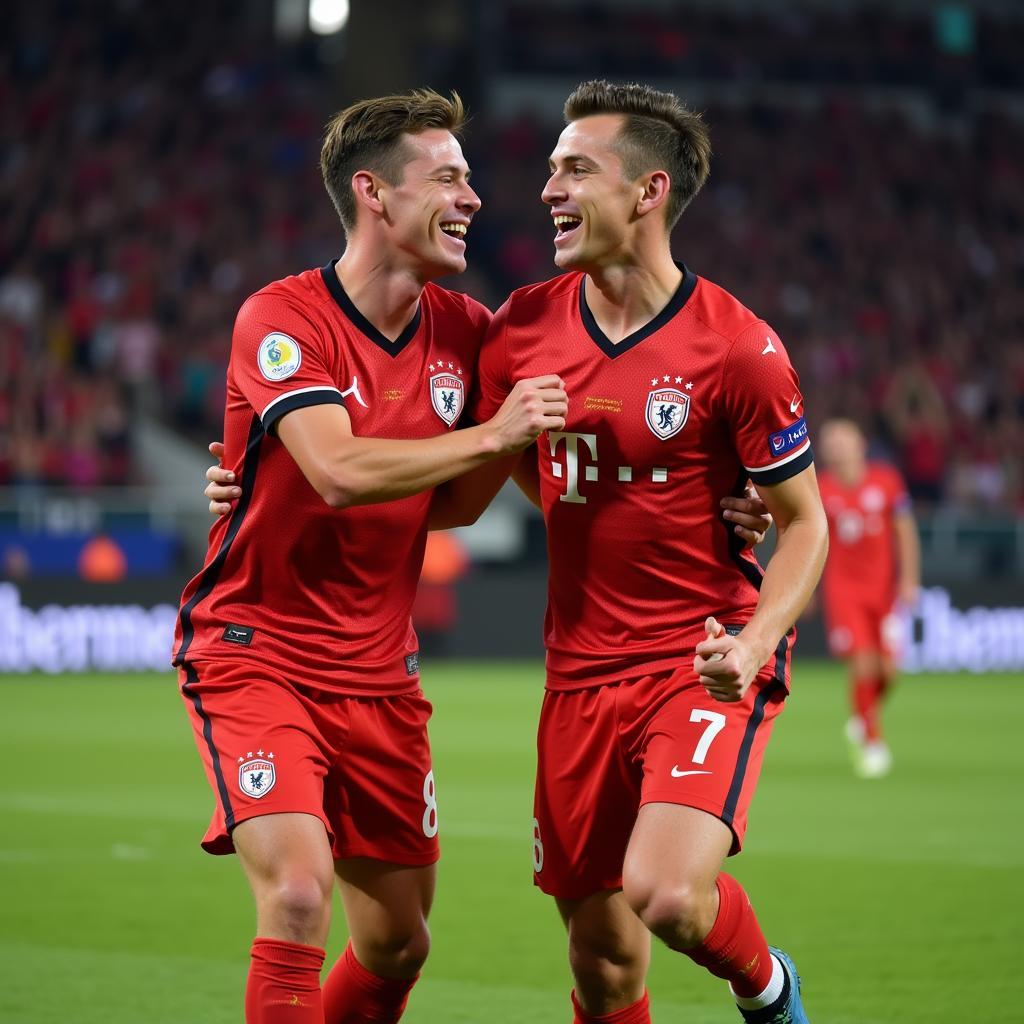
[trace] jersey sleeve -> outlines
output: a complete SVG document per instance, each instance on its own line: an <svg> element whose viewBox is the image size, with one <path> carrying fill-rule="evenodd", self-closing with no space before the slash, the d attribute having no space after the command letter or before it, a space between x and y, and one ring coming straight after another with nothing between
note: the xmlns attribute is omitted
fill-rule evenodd
<svg viewBox="0 0 1024 1024"><path fill-rule="evenodd" d="M491 320L481 347L468 412L472 421L479 424L487 421L497 412L512 388L507 357L507 328L509 312L509 302L505 302Z"/></svg>
<svg viewBox="0 0 1024 1024"><path fill-rule="evenodd" d="M760 320L742 332L732 344L723 365L721 391L727 424L739 459L755 484L777 484L803 471L813 460L799 379L777 334Z"/></svg>
<svg viewBox="0 0 1024 1024"><path fill-rule="evenodd" d="M322 404L345 404L330 369L325 338L314 320L294 304L279 296L258 293L249 298L239 311L234 328L230 361L230 372L238 388L260 418L266 433L273 434L278 423L285 414L300 408Z"/></svg>

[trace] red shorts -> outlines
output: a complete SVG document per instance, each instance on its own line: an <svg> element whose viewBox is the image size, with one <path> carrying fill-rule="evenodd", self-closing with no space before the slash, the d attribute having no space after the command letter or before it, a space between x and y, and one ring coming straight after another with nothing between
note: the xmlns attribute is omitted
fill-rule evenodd
<svg viewBox="0 0 1024 1024"><path fill-rule="evenodd" d="M859 599L854 595L845 595L841 598L826 599L825 608L829 647L834 657L845 657L862 652L878 652L894 657L898 656L903 645L904 627L902 616L893 603Z"/></svg>
<svg viewBox="0 0 1024 1024"><path fill-rule="evenodd" d="M335 858L367 857L396 864L419 866L435 862L439 856L437 811L427 725L433 708L420 691L393 697L349 697L315 692L280 677L271 669L250 663L205 660L185 663L179 671L181 688L210 784L216 797L216 809L202 845L209 853L233 853L232 830L241 821L263 815L290 812L306 813L319 818L327 829Z"/></svg>
<svg viewBox="0 0 1024 1024"><path fill-rule="evenodd" d="M745 830L749 805L757 784L765 746L788 691L790 644L784 640L772 661L760 672L741 703L722 703L710 698L689 666L608 685L573 691L546 691L538 733L538 772L535 796L534 851L535 883L545 892L561 899L580 899L595 892L621 888L624 856L641 805L662 802L696 807L722 820L733 832L732 854L740 850Z"/></svg>

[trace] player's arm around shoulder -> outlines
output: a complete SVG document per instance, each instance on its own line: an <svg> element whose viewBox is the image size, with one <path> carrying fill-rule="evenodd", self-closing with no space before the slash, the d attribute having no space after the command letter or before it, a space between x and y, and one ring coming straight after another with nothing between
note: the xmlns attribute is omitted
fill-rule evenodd
<svg viewBox="0 0 1024 1024"><path fill-rule="evenodd" d="M430 489L491 462L518 454L544 431L563 427L567 401L561 379L553 375L519 381L501 407L487 423L425 439L399 440L354 436L348 413L336 405L300 409L280 419L278 435L306 477L328 505L337 508L395 500Z"/></svg>
<svg viewBox="0 0 1024 1024"><path fill-rule="evenodd" d="M238 316L233 339L231 369L237 386L260 418L267 434L276 434L314 490L333 508L391 501L429 490L448 480L529 446L544 429L562 429L567 399L560 379L553 375L518 381L499 408L480 426L413 440L371 437L355 432L338 383L344 367L344 353L339 351L330 331L321 329L316 316L279 283L248 299ZM486 317L479 316L479 329L486 329Z"/></svg>

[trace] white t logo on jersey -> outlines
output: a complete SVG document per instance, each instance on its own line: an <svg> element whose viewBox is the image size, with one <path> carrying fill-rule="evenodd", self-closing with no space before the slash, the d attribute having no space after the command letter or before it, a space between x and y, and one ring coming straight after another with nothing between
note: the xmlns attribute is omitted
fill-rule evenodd
<svg viewBox="0 0 1024 1024"><path fill-rule="evenodd" d="M597 458L597 435L566 432L549 432L548 436L551 455L554 460L559 443L564 440L566 448L565 474L566 478L566 492L560 495L560 501L575 503L587 503L587 498L581 495L578 488L579 480L579 460L578 451L581 440L589 451L590 459L596 464L585 466L585 479L593 481L598 479L596 462ZM562 465L553 460L551 466L553 475L557 478L562 476Z"/></svg>
<svg viewBox="0 0 1024 1024"><path fill-rule="evenodd" d="M580 472L580 442L584 445L589 453L590 461L583 469L583 479L588 482L599 481L599 468L597 462L597 435L567 432L549 432L548 436L551 456L551 473L557 479L565 478L565 492L559 495L559 501L586 505L588 499L579 492ZM663 484L669 482L669 467L651 465L649 478L652 483ZM629 484L634 482L634 467L620 464L617 468L617 482ZM565 440L565 466L555 460L559 443ZM643 472L646 480L647 467Z"/></svg>

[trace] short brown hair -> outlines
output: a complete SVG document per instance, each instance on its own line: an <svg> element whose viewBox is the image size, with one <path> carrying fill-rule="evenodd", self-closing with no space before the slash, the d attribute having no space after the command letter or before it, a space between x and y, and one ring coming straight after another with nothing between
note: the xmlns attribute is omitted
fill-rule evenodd
<svg viewBox="0 0 1024 1024"><path fill-rule="evenodd" d="M335 115L328 124L321 152L320 166L326 188L346 230L351 230L356 225L356 206L351 184L352 175L361 170L369 170L392 185L400 184L409 156L402 137L406 134L415 134L437 127L459 135L465 123L465 111L459 93L452 91L450 100L430 89L418 89L409 93L392 95L359 101Z"/></svg>
<svg viewBox="0 0 1024 1024"><path fill-rule="evenodd" d="M711 149L708 130L700 114L686 108L675 95L640 84L613 84L605 80L592 80L580 84L567 99L564 109L565 122L569 123L588 116L608 113L625 115L625 122L618 136L618 149L626 173L632 180L651 170L662 169L669 173L671 184L666 206L666 225L671 228L707 179L710 169Z"/></svg>

